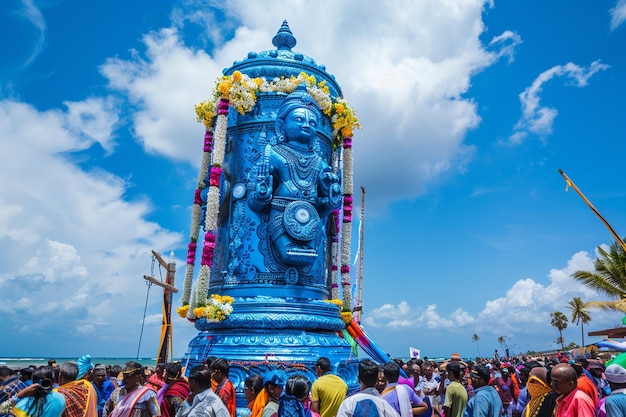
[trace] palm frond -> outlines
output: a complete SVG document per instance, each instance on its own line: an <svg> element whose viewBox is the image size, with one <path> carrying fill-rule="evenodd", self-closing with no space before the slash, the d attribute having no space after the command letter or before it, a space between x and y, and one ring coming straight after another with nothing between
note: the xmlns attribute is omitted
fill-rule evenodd
<svg viewBox="0 0 626 417"><path fill-rule="evenodd" d="M588 308L596 310L608 311L617 312L621 312L626 313L626 299L622 299L615 301L595 301L587 302L586 304Z"/></svg>

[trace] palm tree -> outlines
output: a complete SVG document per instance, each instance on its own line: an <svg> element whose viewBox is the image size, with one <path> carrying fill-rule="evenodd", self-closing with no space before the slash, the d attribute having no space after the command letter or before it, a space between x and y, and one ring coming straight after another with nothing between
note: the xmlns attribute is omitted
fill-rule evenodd
<svg viewBox="0 0 626 417"><path fill-rule="evenodd" d="M610 247L608 252L602 247L597 248L599 256L594 262L594 267L595 271L577 271L571 276L576 280L616 301L592 301L585 304L587 308L611 311L626 312L626 254L619 243L613 242Z"/></svg>
<svg viewBox="0 0 626 417"><path fill-rule="evenodd" d="M582 347L585 348L584 337L584 325L589 323L591 320L591 318L585 304L580 297L574 297L572 301L569 302L567 307L571 312L571 317L572 323L577 324L575 325L581 324Z"/></svg>
<svg viewBox="0 0 626 417"><path fill-rule="evenodd" d="M472 341L476 343L477 345L477 357L480 357L479 347L478 343L480 339L480 338L475 332L472 337Z"/></svg>
<svg viewBox="0 0 626 417"><path fill-rule="evenodd" d="M505 336L502 336L498 337L497 341L500 345L506 349L507 348L508 348L506 341L506 337Z"/></svg>
<svg viewBox="0 0 626 417"><path fill-rule="evenodd" d="M565 350L564 346L564 342L565 342L563 337L561 336L559 337L557 337L555 341L556 344L560 344L562 346L562 350Z"/></svg>
<svg viewBox="0 0 626 417"><path fill-rule="evenodd" d="M567 328L569 322L566 315L559 311L551 313L551 325L558 329L560 335L556 342L561 344L562 350L564 350L564 340L562 335L562 331Z"/></svg>

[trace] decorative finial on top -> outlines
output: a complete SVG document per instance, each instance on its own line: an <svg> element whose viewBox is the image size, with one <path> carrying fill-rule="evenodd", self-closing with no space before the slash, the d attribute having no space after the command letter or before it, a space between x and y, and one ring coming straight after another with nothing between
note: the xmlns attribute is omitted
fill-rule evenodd
<svg viewBox="0 0 626 417"><path fill-rule="evenodd" d="M297 42L290 29L287 20L284 20L280 28L277 33L272 40L273 45L279 50L290 50L295 46Z"/></svg>

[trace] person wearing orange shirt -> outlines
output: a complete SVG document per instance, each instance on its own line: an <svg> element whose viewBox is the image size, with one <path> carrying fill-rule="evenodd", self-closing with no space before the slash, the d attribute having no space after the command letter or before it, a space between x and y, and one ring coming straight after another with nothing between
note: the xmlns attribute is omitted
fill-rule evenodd
<svg viewBox="0 0 626 417"><path fill-rule="evenodd" d="M215 393L221 398L230 413L231 417L235 417L236 413L236 392L233 383L228 379L229 369L229 364L227 360L222 358L217 358L210 363L211 378L217 386L214 389Z"/></svg>

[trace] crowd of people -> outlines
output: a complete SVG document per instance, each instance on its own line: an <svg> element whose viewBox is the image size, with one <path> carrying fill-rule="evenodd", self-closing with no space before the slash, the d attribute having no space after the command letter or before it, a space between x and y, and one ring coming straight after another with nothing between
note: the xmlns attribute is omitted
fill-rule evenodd
<svg viewBox="0 0 626 417"><path fill-rule="evenodd" d="M322 357L315 364L316 379L312 381L302 372L275 369L262 374L252 374L244 382L243 387L249 415L253 417L583 417L626 416L626 352L607 363L597 359L575 359L559 354L549 358L530 358L524 357L481 359L474 362L465 362L456 354L440 364L425 359L396 360L380 365L369 359L360 360L358 364L358 379L360 390L350 393L348 385L340 376L333 374L329 359ZM131 360L122 367L91 363L91 358L86 355L74 361L68 361L59 365L52 359L47 365L16 370L0 366L0 416L39 417L234 417L238 414L235 387L229 378L229 362L223 358L208 358L205 363L189 370L187 374L179 362L158 364L154 370Z"/></svg>
<svg viewBox="0 0 626 417"><path fill-rule="evenodd" d="M606 363L599 359L572 358L560 353L549 357L537 358L521 357L484 359L466 363L456 354L442 363L436 363L426 360L412 359L407 362L396 361L396 366L404 371L406 378L400 377L398 382L410 400L404 410L397 413L400 417L422 416L431 417L603 417L626 416L626 353L618 356ZM398 380L392 364L386 364L381 367L376 388L385 400L390 385L398 391L399 385L392 383ZM426 403L426 407L420 408L421 403Z"/></svg>

